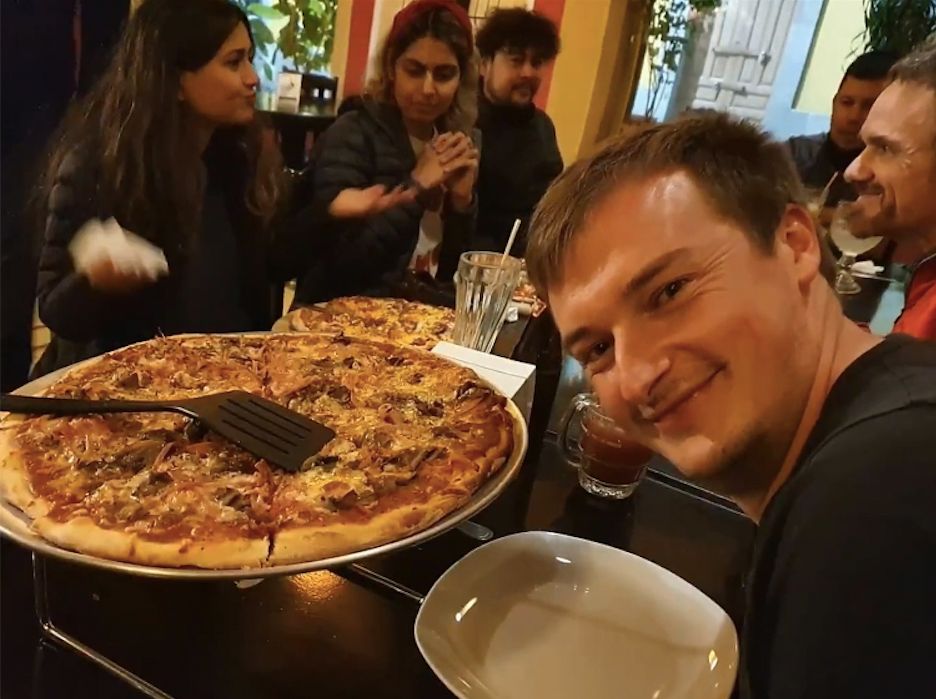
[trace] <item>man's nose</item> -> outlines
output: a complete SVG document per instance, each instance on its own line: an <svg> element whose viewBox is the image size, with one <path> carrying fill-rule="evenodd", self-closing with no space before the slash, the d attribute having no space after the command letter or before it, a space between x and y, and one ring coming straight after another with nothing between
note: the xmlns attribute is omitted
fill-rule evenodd
<svg viewBox="0 0 936 699"><path fill-rule="evenodd" d="M858 183L869 181L872 173L865 163L865 158L867 151L866 147L852 162L846 169L844 176L847 182Z"/></svg>
<svg viewBox="0 0 936 699"><path fill-rule="evenodd" d="M628 347L623 338L615 337L615 369L619 393L622 399L630 405L635 406L646 404L650 398L654 387L669 368L670 364L669 360L647 349L640 351L634 346Z"/></svg>

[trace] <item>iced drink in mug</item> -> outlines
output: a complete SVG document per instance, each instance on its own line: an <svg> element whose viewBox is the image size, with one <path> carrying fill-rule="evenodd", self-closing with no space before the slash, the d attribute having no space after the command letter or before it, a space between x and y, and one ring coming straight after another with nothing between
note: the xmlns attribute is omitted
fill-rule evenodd
<svg viewBox="0 0 936 699"><path fill-rule="evenodd" d="M602 413L597 401L591 394L580 394L575 397L563 420L560 430L560 443L567 460L579 470L579 484L589 493L602 497L617 499L627 498L634 492L645 473L654 453L630 439L611 419ZM577 440L572 436L577 422L579 426Z"/></svg>

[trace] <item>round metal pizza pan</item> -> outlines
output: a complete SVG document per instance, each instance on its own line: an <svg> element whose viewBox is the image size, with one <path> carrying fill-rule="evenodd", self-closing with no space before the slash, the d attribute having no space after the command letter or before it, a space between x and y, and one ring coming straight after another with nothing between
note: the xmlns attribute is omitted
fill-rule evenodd
<svg viewBox="0 0 936 699"><path fill-rule="evenodd" d="M444 517L428 528L401 539L351 553L313 561L256 568L222 569L179 568L143 565L107 559L65 549L42 538L31 529L30 517L6 501L0 500L0 533L40 554L70 562L119 573L154 578L186 580L244 580L296 574L339 567L417 545L442 534L475 515L493 502L506 488L519 472L528 446L528 435L524 417L515 404L508 399L507 408L513 418L514 432L514 449L508 460L495 476L485 483L464 506ZM20 388L15 393L26 395L34 395L46 388L67 372L93 359L54 372Z"/></svg>

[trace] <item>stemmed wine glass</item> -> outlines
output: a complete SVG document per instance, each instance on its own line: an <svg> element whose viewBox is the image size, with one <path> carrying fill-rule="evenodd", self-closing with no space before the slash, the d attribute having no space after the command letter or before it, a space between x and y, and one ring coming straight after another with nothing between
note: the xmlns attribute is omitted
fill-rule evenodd
<svg viewBox="0 0 936 699"><path fill-rule="evenodd" d="M878 245L882 239L878 236L857 238L853 233L849 221L851 212L852 202L843 201L838 204L829 229L830 237L842 254L838 262L838 271L835 279L834 290L841 295L848 295L860 293L861 288L851 273L851 269L855 262L858 255L868 252Z"/></svg>

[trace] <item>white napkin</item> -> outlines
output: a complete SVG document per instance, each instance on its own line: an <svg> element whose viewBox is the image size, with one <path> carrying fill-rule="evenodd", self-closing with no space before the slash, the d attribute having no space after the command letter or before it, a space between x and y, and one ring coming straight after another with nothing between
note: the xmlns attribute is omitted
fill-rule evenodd
<svg viewBox="0 0 936 699"><path fill-rule="evenodd" d="M122 228L113 217L103 222L97 219L91 219L84 224L75 235L69 246L69 250L76 270L81 273L109 259L117 271L155 281L159 277L169 274L169 268L165 255L161 249L135 234Z"/></svg>
<svg viewBox="0 0 936 699"><path fill-rule="evenodd" d="M853 271L866 274L878 274L884 271L884 266L875 265L873 261L869 260L863 260L854 263L851 268Z"/></svg>

